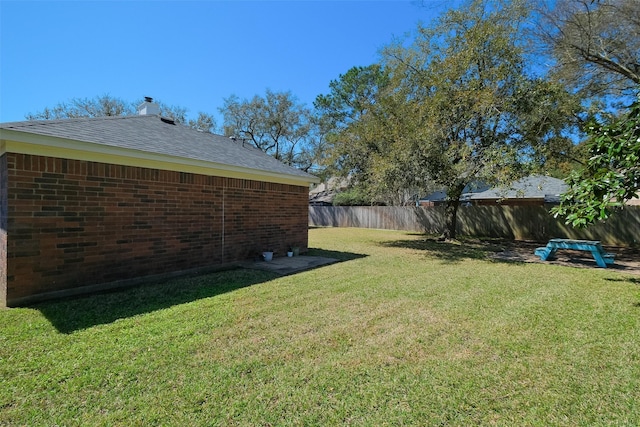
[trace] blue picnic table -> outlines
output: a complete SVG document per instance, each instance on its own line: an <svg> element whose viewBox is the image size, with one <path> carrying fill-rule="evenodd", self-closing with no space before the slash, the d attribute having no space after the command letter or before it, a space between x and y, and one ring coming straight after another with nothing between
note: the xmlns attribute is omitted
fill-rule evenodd
<svg viewBox="0 0 640 427"><path fill-rule="evenodd" d="M589 251L592 255L599 267L606 268L608 264L613 264L615 255L606 252L599 241L564 239L555 238L557 239L550 239L548 243L545 247L540 247L535 250L535 255L539 256L544 261L554 259L558 249L569 249L583 251Z"/></svg>

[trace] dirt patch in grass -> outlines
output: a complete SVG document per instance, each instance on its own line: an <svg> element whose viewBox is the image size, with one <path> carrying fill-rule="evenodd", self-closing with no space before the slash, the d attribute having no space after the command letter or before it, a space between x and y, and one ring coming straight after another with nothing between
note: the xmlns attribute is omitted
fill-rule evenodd
<svg viewBox="0 0 640 427"><path fill-rule="evenodd" d="M546 245L542 243L527 241L507 241L485 240L477 240L476 244L485 246L489 257L496 260L512 262L541 263L574 267L579 268L599 268L590 253L591 252L570 250L557 250L556 259L549 261L541 261L539 257L534 254L535 249ZM615 254L615 260L614 264L607 267L609 269L634 274L640 275L640 249L635 248L608 246L604 246L607 252Z"/></svg>
<svg viewBox="0 0 640 427"><path fill-rule="evenodd" d="M414 234L414 239L391 240L383 242L381 246L405 248L428 252L431 256L452 262L459 262L465 259L490 259L498 261L522 263L540 263L581 268L595 268L600 269L590 252L559 249L554 260L542 261L535 254L535 250L546 245L546 243L531 241L517 241L495 238L484 238L462 237L457 240L444 241L437 237ZM640 276L640 248L621 247L604 245L604 250L615 255L615 263L607 267L607 270L618 271L633 274Z"/></svg>

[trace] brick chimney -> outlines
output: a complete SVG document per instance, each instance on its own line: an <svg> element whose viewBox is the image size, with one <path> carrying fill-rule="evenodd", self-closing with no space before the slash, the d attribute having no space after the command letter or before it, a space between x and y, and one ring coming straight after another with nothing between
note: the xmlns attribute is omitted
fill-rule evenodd
<svg viewBox="0 0 640 427"><path fill-rule="evenodd" d="M138 115L160 115L160 108L158 104L153 102L153 98L149 97L145 97L144 102L138 106Z"/></svg>

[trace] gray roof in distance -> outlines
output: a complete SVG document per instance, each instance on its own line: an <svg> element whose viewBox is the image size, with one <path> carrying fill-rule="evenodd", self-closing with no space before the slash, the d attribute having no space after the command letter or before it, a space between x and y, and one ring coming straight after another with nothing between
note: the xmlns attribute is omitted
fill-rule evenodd
<svg viewBox="0 0 640 427"><path fill-rule="evenodd" d="M490 187L484 184L478 184L474 186L466 186L461 197L461 201L501 199L542 199L548 202L558 202L561 194L567 191L568 186L563 180L551 177L539 175L531 175L504 186ZM447 195L445 191L437 191L420 200L424 201L439 202L446 200Z"/></svg>
<svg viewBox="0 0 640 427"><path fill-rule="evenodd" d="M469 199L473 200L480 199L512 199L516 198L535 199L552 199L557 198L568 189L567 185L562 179L539 175L532 175L514 182L508 186L502 187L494 187L482 192L470 194Z"/></svg>
<svg viewBox="0 0 640 427"><path fill-rule="evenodd" d="M156 115L133 115L127 116L10 122L0 124L0 129L17 131L78 141L194 160L209 162L288 176L317 183L317 178L300 170L288 166L254 147L248 142L236 141L224 136L198 131Z"/></svg>

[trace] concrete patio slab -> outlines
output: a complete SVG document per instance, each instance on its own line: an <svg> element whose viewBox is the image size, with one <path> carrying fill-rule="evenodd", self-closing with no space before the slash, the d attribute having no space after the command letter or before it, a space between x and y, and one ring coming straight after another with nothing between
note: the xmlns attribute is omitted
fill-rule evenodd
<svg viewBox="0 0 640 427"><path fill-rule="evenodd" d="M338 262L338 259L316 256L311 256L301 255L303 256L287 257L281 257L275 258L269 262L263 261L248 262L243 264L242 267L246 268L273 272L279 275L284 276L316 268Z"/></svg>

